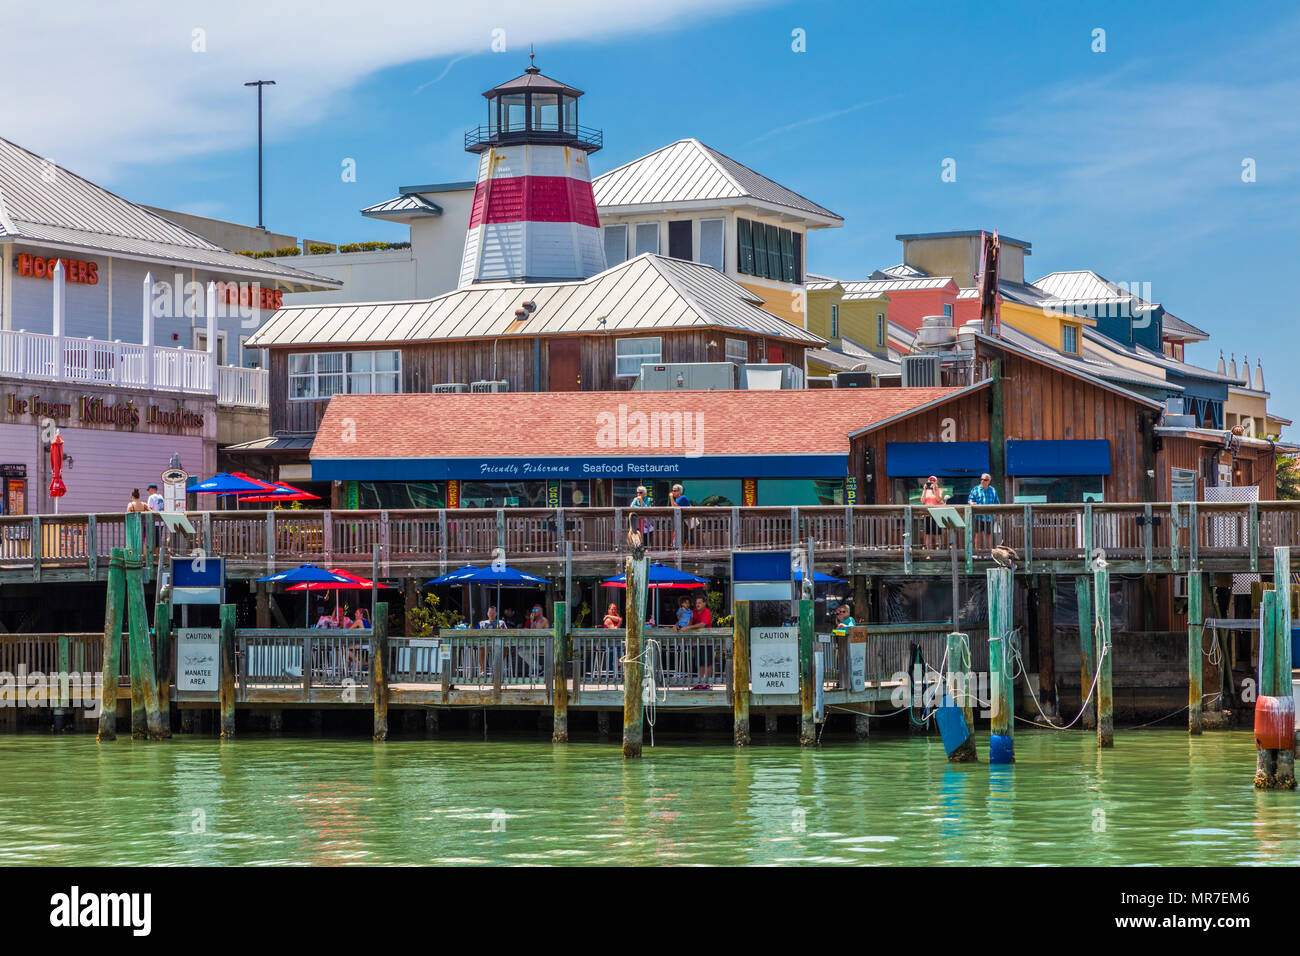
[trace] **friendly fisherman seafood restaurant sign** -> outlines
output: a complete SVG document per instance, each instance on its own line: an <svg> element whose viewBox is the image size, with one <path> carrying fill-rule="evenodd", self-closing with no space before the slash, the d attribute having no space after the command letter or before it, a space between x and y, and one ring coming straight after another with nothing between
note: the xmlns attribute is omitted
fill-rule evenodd
<svg viewBox="0 0 1300 956"><path fill-rule="evenodd" d="M176 433L196 431L204 427L205 413L178 403L173 407L155 404L138 404L132 400L107 400L100 396L84 395L64 395L46 393L22 394L11 392L6 394L0 410L0 418L13 423L36 422L47 417L60 426L73 425L111 428L134 431L143 424L148 431Z"/></svg>

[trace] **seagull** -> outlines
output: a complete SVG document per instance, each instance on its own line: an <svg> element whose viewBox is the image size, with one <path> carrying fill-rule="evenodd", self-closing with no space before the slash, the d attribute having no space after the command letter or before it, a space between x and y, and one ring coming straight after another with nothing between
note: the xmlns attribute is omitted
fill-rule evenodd
<svg viewBox="0 0 1300 956"><path fill-rule="evenodd" d="M1012 548L1005 546L997 546L992 549L991 554L992 559L1001 567L1008 568L1014 570L1019 559L1018 553Z"/></svg>

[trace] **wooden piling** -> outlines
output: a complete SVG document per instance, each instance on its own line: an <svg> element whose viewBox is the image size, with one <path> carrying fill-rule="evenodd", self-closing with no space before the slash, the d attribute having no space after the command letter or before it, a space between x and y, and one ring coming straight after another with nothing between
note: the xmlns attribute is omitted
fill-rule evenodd
<svg viewBox="0 0 1300 956"><path fill-rule="evenodd" d="M1190 735L1198 735L1202 733L1203 672L1202 655L1203 625L1203 596L1202 575L1200 571L1189 571L1187 575L1188 607L1188 707L1189 711L1188 730Z"/></svg>
<svg viewBox="0 0 1300 956"><path fill-rule="evenodd" d="M371 630L370 665L370 688L373 706L373 740L386 741L388 732L389 687L387 669L389 661L388 618L388 602L373 603L374 610Z"/></svg>
<svg viewBox="0 0 1300 956"><path fill-rule="evenodd" d="M1261 626L1259 636L1259 673L1260 677L1256 707L1259 708L1259 697L1274 696L1276 668L1275 636L1277 619L1277 593L1273 590L1264 590L1261 595ZM1257 767L1254 782L1255 789L1273 789L1276 772L1277 751L1261 747L1257 745Z"/></svg>
<svg viewBox="0 0 1300 956"><path fill-rule="evenodd" d="M158 701L154 659L151 644L149 623L143 589L143 571L145 557L143 519L139 512L126 515L126 582L129 640L131 648L132 680L132 738L162 739L163 735Z"/></svg>
<svg viewBox="0 0 1300 956"><path fill-rule="evenodd" d="M733 680L734 742L737 747L748 747L751 742L750 717L750 602L741 599L733 604Z"/></svg>
<svg viewBox="0 0 1300 956"><path fill-rule="evenodd" d="M155 625L156 645L155 670L158 706L162 736L168 739L171 735L171 717L170 684L172 649L172 606L169 601L155 605Z"/></svg>
<svg viewBox="0 0 1300 956"><path fill-rule="evenodd" d="M989 763L1014 763L1014 689L1011 679L1011 652L1008 645L1012 628L1013 606L1013 578L1011 569L999 567L986 570L989 612L989 676L991 711Z"/></svg>
<svg viewBox="0 0 1300 956"><path fill-rule="evenodd" d="M949 762L974 762L978 760L974 737L973 710L970 689L970 666L967 635L960 632L950 632L947 637L946 672L948 694L961 711L968 735L967 740L952 751L948 756Z"/></svg>
<svg viewBox="0 0 1300 956"><path fill-rule="evenodd" d="M572 657L570 636L568 622L568 601L558 601L553 605L553 716L552 737L553 743L566 743L569 739L568 706L569 698L569 672L568 663Z"/></svg>
<svg viewBox="0 0 1300 956"><path fill-rule="evenodd" d="M224 603L220 608L220 677L219 686L220 734L222 739L234 738L235 732L235 638L236 606Z"/></svg>
<svg viewBox="0 0 1300 956"><path fill-rule="evenodd" d="M641 758L643 742L643 629L646 612L648 581L648 558L628 555L625 564L626 600L625 607L626 642L624 658L623 758L628 759Z"/></svg>
<svg viewBox="0 0 1300 956"><path fill-rule="evenodd" d="M1055 718L1058 714L1054 657L1055 577L1051 575L1039 575L1037 590L1037 632L1039 700L1047 716Z"/></svg>
<svg viewBox="0 0 1300 956"><path fill-rule="evenodd" d="M107 584L104 634L102 648L102 660L101 707L96 738L101 741L115 740L116 736L119 659L121 645L125 598L125 558L123 548L111 548Z"/></svg>
<svg viewBox="0 0 1300 956"><path fill-rule="evenodd" d="M816 647L816 637L814 623L814 601L804 598L798 602L798 655L800 706L800 728L799 741L801 746L812 746L816 744L815 707L816 688L814 655ZM811 571L804 577L811 578Z"/></svg>
<svg viewBox="0 0 1300 956"><path fill-rule="evenodd" d="M58 664L58 682L57 699L53 705L54 728L55 732L68 732L72 729L66 719L66 705L70 703L70 687L71 657L70 640L67 635L58 635L57 640Z"/></svg>
<svg viewBox="0 0 1300 956"><path fill-rule="evenodd" d="M1276 593L1276 621L1274 629L1274 658L1275 686L1274 695L1281 698L1293 698L1291 639L1291 584L1289 547L1274 547L1274 589ZM1290 736L1293 747L1279 749L1276 754L1274 782L1277 789L1294 789L1296 785L1294 769L1294 730Z"/></svg>
<svg viewBox="0 0 1300 956"><path fill-rule="evenodd" d="M1080 638L1081 670L1081 703L1083 707L1081 722L1084 729L1096 729L1096 693L1091 694L1096 674L1095 619L1093 614L1091 580L1084 574L1075 578Z"/></svg>
<svg viewBox="0 0 1300 956"><path fill-rule="evenodd" d="M1111 617L1109 579L1109 570L1102 568L1094 571L1094 588L1096 604L1096 649L1098 673L1097 686L1097 725L1098 747L1111 748L1114 744L1112 671L1113 649L1111 638Z"/></svg>

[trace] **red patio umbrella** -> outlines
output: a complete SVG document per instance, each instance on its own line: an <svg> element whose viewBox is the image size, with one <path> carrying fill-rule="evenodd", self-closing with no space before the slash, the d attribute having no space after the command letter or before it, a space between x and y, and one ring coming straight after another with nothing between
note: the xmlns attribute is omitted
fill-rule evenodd
<svg viewBox="0 0 1300 956"><path fill-rule="evenodd" d="M350 590L360 590L376 588L389 588L393 586L380 584L340 568L327 569L335 574L350 579L353 583L345 584L339 584L328 582L311 582L298 584L290 586L285 590L293 591L336 590L336 612L339 606L340 597L337 592L345 589Z"/></svg>
<svg viewBox="0 0 1300 956"><path fill-rule="evenodd" d="M250 493L239 496L240 500L252 502L271 502L320 500L320 496L295 487L283 481L276 481L270 485L273 490L264 494L258 493Z"/></svg>
<svg viewBox="0 0 1300 956"><path fill-rule="evenodd" d="M51 478L47 494L55 501L55 513L58 514L58 499L66 494L67 489L61 475L63 463L63 439L57 430L50 447Z"/></svg>

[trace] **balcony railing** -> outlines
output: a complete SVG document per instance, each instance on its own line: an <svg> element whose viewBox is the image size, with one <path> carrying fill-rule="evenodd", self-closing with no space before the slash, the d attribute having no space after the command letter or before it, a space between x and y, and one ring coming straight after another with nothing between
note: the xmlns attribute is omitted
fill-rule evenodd
<svg viewBox="0 0 1300 956"><path fill-rule="evenodd" d="M267 371L220 365L214 369L212 355L205 351L66 337L18 330L0 330L0 376L38 381L63 382L76 385L147 389L209 395L215 393L219 404L260 408L268 408Z"/></svg>
<svg viewBox="0 0 1300 956"><path fill-rule="evenodd" d="M568 145L593 153L603 147L603 131L578 125L552 129L532 129L514 128L504 129L494 126L480 126L467 129L464 138L465 150L475 152L481 152L492 146L514 145L522 143Z"/></svg>

